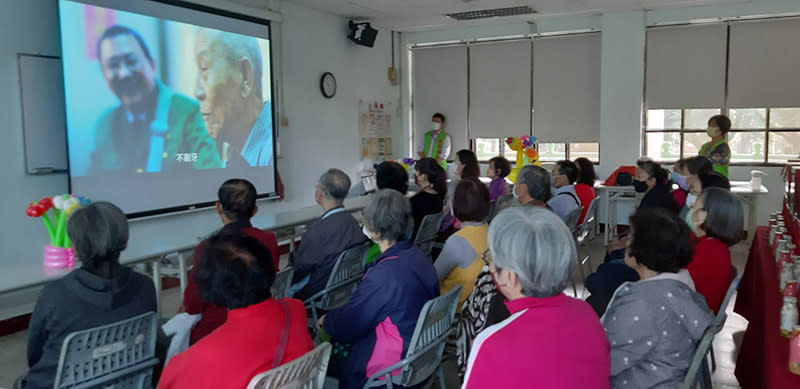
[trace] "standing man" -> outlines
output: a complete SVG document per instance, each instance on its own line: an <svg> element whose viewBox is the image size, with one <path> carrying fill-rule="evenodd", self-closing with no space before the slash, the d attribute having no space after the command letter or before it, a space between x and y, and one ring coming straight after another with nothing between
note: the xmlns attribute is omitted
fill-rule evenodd
<svg viewBox="0 0 800 389"><path fill-rule="evenodd" d="M224 166L228 167L243 166L271 166L273 161L272 122L271 102L263 99L262 82L264 67L260 48L256 38L215 30L201 29L196 36L195 49L196 62L198 67L198 79L195 96L200 102L202 115L210 136L216 140Z"/></svg>
<svg viewBox="0 0 800 389"><path fill-rule="evenodd" d="M167 171L180 166L192 166L197 169L217 168L222 166L213 141L205 129L197 102L188 97L173 91L158 79L155 62L147 45L139 33L125 26L116 25L109 28L99 38L96 49L102 72L109 87L119 100L121 104L104 112L98 121L95 129L96 139L95 148L91 155L89 175L99 174L104 171L122 171L142 173ZM183 157L187 154L193 156L188 161Z"/></svg>
<svg viewBox="0 0 800 389"><path fill-rule="evenodd" d="M445 118L443 114L439 113L435 113L432 117L431 130L426 132L418 148L418 153L419 159L428 157L433 158L447 171L447 163L446 161L450 154L451 148L451 137L444 131L445 123Z"/></svg>
<svg viewBox="0 0 800 389"><path fill-rule="evenodd" d="M711 140L702 146L699 155L707 158L711 161L714 171L728 178L728 167L730 162L731 152L730 148L726 140L726 136L731 127L731 121L726 115L715 115L708 120L708 124L707 133Z"/></svg>

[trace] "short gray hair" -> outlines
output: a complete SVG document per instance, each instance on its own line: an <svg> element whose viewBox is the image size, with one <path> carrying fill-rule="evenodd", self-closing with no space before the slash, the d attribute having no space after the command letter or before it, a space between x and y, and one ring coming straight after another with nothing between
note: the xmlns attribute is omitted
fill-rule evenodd
<svg viewBox="0 0 800 389"><path fill-rule="evenodd" d="M409 238L413 227L413 218L410 201L398 191L390 189L382 189L376 193L374 197L366 207L364 211L364 220L367 230L378 235L378 239L383 239L393 242L401 241Z"/></svg>
<svg viewBox="0 0 800 389"><path fill-rule="evenodd" d="M503 211L494 218L489 228L488 239L493 264L499 269L513 270L518 275L522 288L522 294L529 297L549 297L559 294L566 288L577 253L571 232L558 215L546 209L537 207L513 207Z"/></svg>
<svg viewBox="0 0 800 389"><path fill-rule="evenodd" d="M328 198L333 200L342 201L346 198L349 192L351 184L349 176L341 170L333 168L325 172L319 179L319 187Z"/></svg>
<svg viewBox="0 0 800 389"><path fill-rule="evenodd" d="M542 167L531 165L525 165L519 172L517 176L516 185L520 185L525 184L531 197L537 200L544 202L549 201L552 195L551 192L551 178L550 173Z"/></svg>
<svg viewBox="0 0 800 389"><path fill-rule="evenodd" d="M115 205L107 202L97 202L78 209L70 216L67 225L67 233L76 251L77 256L85 266L102 262L117 262L121 253L127 246L129 235L128 221L124 213Z"/></svg>
<svg viewBox="0 0 800 389"><path fill-rule="evenodd" d="M254 84L253 86L255 95L259 98L263 100L262 82L263 72L263 62L261 50L257 39L253 37L222 31L210 29L206 29L211 37L210 42L219 44L224 49L225 58L234 63L242 58L246 58L251 61L253 68Z"/></svg>

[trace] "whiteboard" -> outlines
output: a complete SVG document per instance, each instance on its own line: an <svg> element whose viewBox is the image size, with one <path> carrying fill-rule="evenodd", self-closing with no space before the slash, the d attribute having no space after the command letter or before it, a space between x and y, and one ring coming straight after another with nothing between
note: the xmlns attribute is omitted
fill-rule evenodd
<svg viewBox="0 0 800 389"><path fill-rule="evenodd" d="M20 98L23 134L26 163L26 170L28 174L43 174L67 172L68 168L63 70L61 61L58 57L23 54L18 54L18 63L20 86Z"/></svg>

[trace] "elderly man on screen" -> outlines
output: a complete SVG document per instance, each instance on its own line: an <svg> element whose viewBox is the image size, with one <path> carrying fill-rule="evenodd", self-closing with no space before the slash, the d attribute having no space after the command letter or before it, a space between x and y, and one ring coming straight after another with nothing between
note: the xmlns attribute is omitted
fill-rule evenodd
<svg viewBox="0 0 800 389"><path fill-rule="evenodd" d="M271 101L264 101L262 82L265 67L257 38L210 29L200 29L196 35L195 50L196 63L198 67L198 81L194 96L200 101L202 116L211 137L215 139L224 165L230 167L270 166L273 156Z"/></svg>
<svg viewBox="0 0 800 389"><path fill-rule="evenodd" d="M89 175L99 174L104 171L122 171L142 173L168 171L182 166L200 169L219 168L221 163L213 141L205 129L197 102L186 96L173 91L157 78L156 64L146 43L139 33L128 27L117 25L107 29L98 40L96 49L102 72L109 87L119 100L121 104L104 112L98 120L95 130L96 142L91 157Z"/></svg>

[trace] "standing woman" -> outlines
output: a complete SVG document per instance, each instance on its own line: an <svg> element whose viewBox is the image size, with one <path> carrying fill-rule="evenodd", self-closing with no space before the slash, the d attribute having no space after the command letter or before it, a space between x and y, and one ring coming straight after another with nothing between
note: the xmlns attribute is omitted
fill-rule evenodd
<svg viewBox="0 0 800 389"><path fill-rule="evenodd" d="M699 155L707 158L712 162L714 171L728 178L728 167L730 162L731 150L726 140L726 136L731 127L731 121L726 115L715 115L708 120L708 124L707 133L711 140L702 146Z"/></svg>

